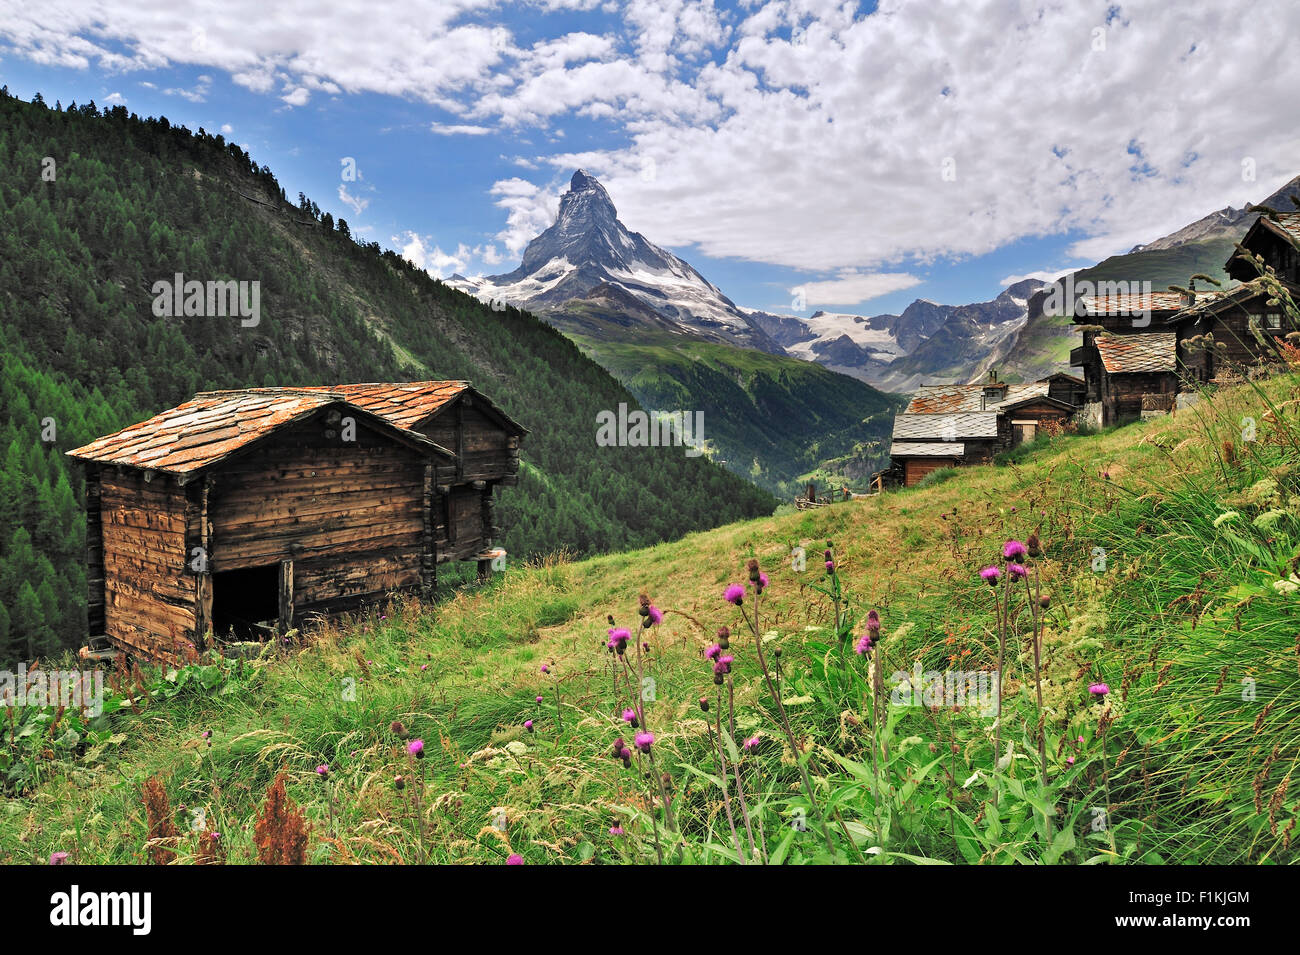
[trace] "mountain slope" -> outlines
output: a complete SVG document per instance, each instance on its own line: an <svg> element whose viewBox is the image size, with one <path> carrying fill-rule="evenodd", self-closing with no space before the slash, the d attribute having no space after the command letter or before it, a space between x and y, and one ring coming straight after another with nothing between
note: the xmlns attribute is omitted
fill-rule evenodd
<svg viewBox="0 0 1300 955"><path fill-rule="evenodd" d="M135 117L119 106L101 115L92 105L58 111L0 95L0 181L0 456L0 662L84 641L84 519L79 510L83 475L61 453L210 388L452 378L471 380L532 432L524 443L520 484L500 495L504 544L516 558L563 549L590 553L672 539L690 530L767 512L777 503L770 495L707 461L667 449L596 447L596 415L636 400L556 330L517 308L497 311L432 279L393 252L353 242L347 228L304 199L297 208L287 202L273 175L224 138ZM236 317L158 318L152 313L152 285L179 272L189 279L259 281L260 321L248 328ZM30 175L47 155L59 157L57 179L48 183Z"/></svg>

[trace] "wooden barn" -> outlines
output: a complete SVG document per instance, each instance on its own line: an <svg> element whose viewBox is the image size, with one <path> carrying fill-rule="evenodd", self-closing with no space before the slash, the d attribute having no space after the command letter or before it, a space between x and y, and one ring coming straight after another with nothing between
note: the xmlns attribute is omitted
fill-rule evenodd
<svg viewBox="0 0 1300 955"><path fill-rule="evenodd" d="M105 640L114 650L174 663L216 641L256 639L287 630L309 615L338 613L401 592L432 592L440 562L476 560L480 574L505 551L495 548L494 487L517 482L520 443L527 432L464 381L310 388L262 388L202 393L184 404L71 452L86 468L89 629L92 647Z"/></svg>

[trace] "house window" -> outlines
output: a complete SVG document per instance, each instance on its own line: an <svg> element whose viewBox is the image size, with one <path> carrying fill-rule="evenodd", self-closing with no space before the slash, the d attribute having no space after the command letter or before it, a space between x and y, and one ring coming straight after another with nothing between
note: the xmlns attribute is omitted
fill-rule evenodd
<svg viewBox="0 0 1300 955"><path fill-rule="evenodd" d="M1264 323L1265 328L1272 331L1280 330L1282 326L1282 314L1277 312L1265 314Z"/></svg>

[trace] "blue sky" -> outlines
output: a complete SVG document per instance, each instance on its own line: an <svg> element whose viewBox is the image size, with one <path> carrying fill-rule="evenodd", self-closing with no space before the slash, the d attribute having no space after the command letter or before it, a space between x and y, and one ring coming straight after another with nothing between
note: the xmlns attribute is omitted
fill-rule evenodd
<svg viewBox="0 0 1300 955"><path fill-rule="evenodd" d="M1282 1L1189 3L1172 12L1161 3L882 3L879 7L812 0L718 4L690 0L389 3L339 0L327 5L230 0L218 8L188 0L156 12L104 0L27 5L0 0L0 81L24 98L111 104L226 135L273 169L291 197L303 190L362 237L402 251L436 275L504 273L517 265L525 241L548 224L570 175L580 165L604 181L626 225L685 258L742 306L789 312L796 289L805 289L808 308L873 314L899 310L916 297L957 304L987 299L1019 275L1049 277L1167 233L1214 209L1260 199L1300 171L1300 143L1292 104L1299 62L1284 44L1300 30L1300 10ZM342 157L354 157L361 179L342 180Z"/></svg>

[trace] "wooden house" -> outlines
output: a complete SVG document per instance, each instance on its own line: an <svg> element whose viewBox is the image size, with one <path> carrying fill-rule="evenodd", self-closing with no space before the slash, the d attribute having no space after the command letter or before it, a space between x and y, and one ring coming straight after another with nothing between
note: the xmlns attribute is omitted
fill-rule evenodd
<svg viewBox="0 0 1300 955"><path fill-rule="evenodd" d="M464 381L312 388L265 388L201 393L183 404L68 453L86 468L89 629L93 645L102 635L115 650L174 663L218 640L255 638L286 631L309 614L336 614L399 592L432 592L439 563L473 559L484 573L487 561L505 553L494 548L493 487L516 481L519 443L526 432Z"/></svg>
<svg viewBox="0 0 1300 955"><path fill-rule="evenodd" d="M991 370L987 380L975 384L924 385L914 394L904 412L896 416L891 447L891 467L881 482L914 486L930 473L941 468L990 462L997 453L1036 438L1041 431L1055 432L1071 418L1077 407L1062 396L1078 393L1083 383L1073 376L1061 375L1026 384L1010 384L999 381L995 372Z"/></svg>

